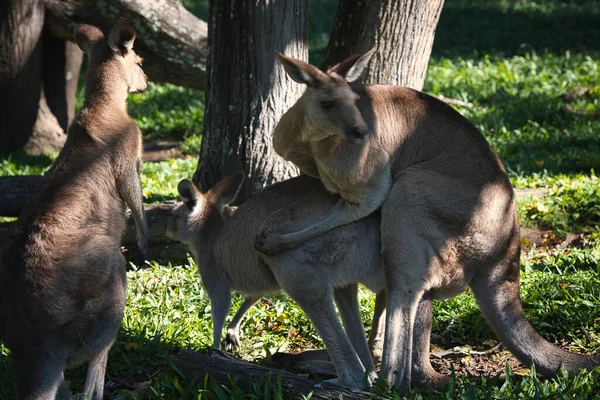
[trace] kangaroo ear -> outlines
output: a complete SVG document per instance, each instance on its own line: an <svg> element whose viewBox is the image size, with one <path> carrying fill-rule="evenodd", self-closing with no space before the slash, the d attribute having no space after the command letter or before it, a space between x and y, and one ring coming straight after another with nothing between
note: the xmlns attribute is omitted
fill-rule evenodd
<svg viewBox="0 0 600 400"><path fill-rule="evenodd" d="M327 79L328 79L326 75L316 67L306 62L289 57L286 56L281 53L277 52L276 55L279 61L283 66L288 76L295 81L299 83L308 85L310 87L318 86Z"/></svg>
<svg viewBox="0 0 600 400"><path fill-rule="evenodd" d="M229 176L218 183L214 187L208 191L207 196L222 207L232 202L235 198L238 192L241 187L245 174L240 171Z"/></svg>
<svg viewBox="0 0 600 400"><path fill-rule="evenodd" d="M186 179L180 181L178 185L178 191L181 199L184 204L188 207L190 211L194 209L198 202L198 190L190 180Z"/></svg>
<svg viewBox="0 0 600 400"><path fill-rule="evenodd" d="M352 82L358 79L364 71L368 65L368 64L376 49L375 46L368 51L360 56L360 54L351 56L346 59L338 64L332 67L328 72L334 72L339 75L345 78L346 82Z"/></svg>
<svg viewBox="0 0 600 400"><path fill-rule="evenodd" d="M74 37L80 49L85 53L89 53L96 42L104 38L104 35L100 29L94 26L86 24L76 24L74 30Z"/></svg>
<svg viewBox="0 0 600 400"><path fill-rule="evenodd" d="M115 52L117 52L124 56L130 51L132 50L136 35L135 30L128 24L127 19L121 18L118 23L114 25L109 34L108 39L108 43L111 49Z"/></svg>

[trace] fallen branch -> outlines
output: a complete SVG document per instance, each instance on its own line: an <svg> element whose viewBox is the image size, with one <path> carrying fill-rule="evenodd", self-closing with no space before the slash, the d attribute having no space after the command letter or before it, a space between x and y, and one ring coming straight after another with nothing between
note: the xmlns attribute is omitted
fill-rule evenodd
<svg viewBox="0 0 600 400"><path fill-rule="evenodd" d="M432 352L431 355L437 358L442 358L450 356L461 355L467 355L484 356L492 354L496 352L501 347L502 343L499 343L491 348L484 351L476 351L467 349L460 347L454 347L453 349L442 351L436 352Z"/></svg>
<svg viewBox="0 0 600 400"><path fill-rule="evenodd" d="M474 104L470 102L466 102L458 99L449 98L442 95L439 95L435 97L448 104L467 108L472 109L474 106Z"/></svg>
<svg viewBox="0 0 600 400"><path fill-rule="evenodd" d="M320 382L292 374L288 372L265 367L229 357L223 357L219 351L210 356L201 355L190 350L184 349L170 357L170 362L176 366L186 376L195 378L202 381L208 373L219 384L229 386L233 379L239 388L246 392L250 392L257 383L264 385L269 381L271 390L281 390L284 399L294 399L302 395L306 396L312 392L311 400L337 399L342 398L346 400L381 399L377 395L356 389L352 389L324 382ZM281 386L277 386L280 380Z"/></svg>
<svg viewBox="0 0 600 400"><path fill-rule="evenodd" d="M206 84L206 61L208 49L207 43L208 29L207 24L185 9L179 1L173 0L156 1L152 0L105 0L101 1L89 0L45 0L50 29L54 36L64 40L73 40L72 34L75 23L88 23L101 27L106 33L120 17L126 17L137 33L135 49L144 59L143 70L152 81L165 82L204 91Z"/></svg>
<svg viewBox="0 0 600 400"><path fill-rule="evenodd" d="M4 177L0 178L0 193L3 193L0 197L0 215L3 216L15 217L20 214L25 204L29 202L32 197L36 193L38 188L43 181L43 176L13 176L11 177Z"/></svg>
<svg viewBox="0 0 600 400"><path fill-rule="evenodd" d="M187 251L184 244L170 241L166 235L167 224L176 202L167 202L159 204L145 206L149 235L148 241L149 249L148 260L185 262L187 258ZM34 196L43 180L43 176L14 176L14 177L0 177L0 215L7 216L18 216L24 207ZM133 219L128 211L128 225L122 243L125 247L131 247L136 244L137 234ZM12 235L15 228L16 223L0 224L0 243L6 243Z"/></svg>

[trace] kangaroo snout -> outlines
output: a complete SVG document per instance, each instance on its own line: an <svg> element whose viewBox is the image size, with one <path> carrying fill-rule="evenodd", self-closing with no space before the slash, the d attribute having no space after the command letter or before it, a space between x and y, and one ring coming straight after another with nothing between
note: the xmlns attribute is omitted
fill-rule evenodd
<svg viewBox="0 0 600 400"><path fill-rule="evenodd" d="M364 127L360 126L355 126L345 129L344 134L345 135L347 140L354 143L358 142L362 142L366 137L368 134L368 130L365 125Z"/></svg>

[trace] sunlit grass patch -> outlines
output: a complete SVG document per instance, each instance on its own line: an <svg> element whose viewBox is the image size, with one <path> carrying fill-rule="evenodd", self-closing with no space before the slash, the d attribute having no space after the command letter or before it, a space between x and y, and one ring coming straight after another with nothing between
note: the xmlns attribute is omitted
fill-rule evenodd
<svg viewBox="0 0 600 400"><path fill-rule="evenodd" d="M181 179L191 179L195 171L198 162L196 157L187 157L179 159L173 159L157 162L143 162L140 175L140 179L142 184L142 189L147 202L151 203L167 200L172 200L178 198L177 186Z"/></svg>

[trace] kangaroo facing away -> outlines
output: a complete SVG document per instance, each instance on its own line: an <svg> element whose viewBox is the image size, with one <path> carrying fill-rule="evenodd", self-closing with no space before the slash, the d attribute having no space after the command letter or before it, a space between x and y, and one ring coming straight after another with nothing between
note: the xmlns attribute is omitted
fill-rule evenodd
<svg viewBox="0 0 600 400"><path fill-rule="evenodd" d="M457 295L470 285L486 318L507 347L525 364L535 363L538 372L552 377L560 366L572 371L599 365L600 358L573 354L552 345L535 332L523 314L519 294L520 254L519 232L512 187L502 164L479 131L455 110L435 98L411 89L392 86L350 84L361 75L372 54L372 50L364 55L350 57L325 73L305 62L277 54L291 79L308 86L305 93L282 117L274 131L273 144L278 154L298 165L305 174L319 177L330 192L340 194L341 200L317 223L298 230L267 226L257 239L256 248L269 255L295 246L314 236L364 217L381 207L381 239L387 298L385 334L381 375L391 384L411 384L413 333L418 304L422 298L443 299Z"/></svg>
<svg viewBox="0 0 600 400"><path fill-rule="evenodd" d="M263 223L274 224L283 228L298 228L319 220L337 200L337 196L329 194L318 180L304 176L276 184L255 194L235 209L226 205L234 198L243 178L243 173L237 173L222 181L206 193L201 193L189 180L183 180L178 187L183 204L176 209L167 229L169 236L186 244L194 256L204 285L210 298L213 323L213 346L218 349L225 318L230 308L232 289L246 294L248 298L234 319L233 325L237 327L244 312L264 295L284 290L303 310L311 320L324 342L338 373L338 383L355 387L363 387L365 369L371 380L375 377L375 371L366 340L357 299L357 283L364 283L370 290L379 291L384 287L383 272L379 260L379 217L374 215L354 224L338 228L317 239L308 241L295 249L272 256L262 255L254 249L254 243ZM345 327L345 332L334 309L334 297L337 304ZM283 214L275 211L285 207Z"/></svg>
<svg viewBox="0 0 600 400"><path fill-rule="evenodd" d="M147 230L138 171L142 147L140 131L126 112L127 93L142 92L147 86L147 78L140 68L141 60L132 49L136 33L123 20L112 28L107 39L98 28L88 25L77 25L74 32L77 43L89 56L84 106L70 128L66 144L46 176L37 198L20 214L18 234L4 250L0 265L0 327L15 363L17 379L17 394L19 399L65 399L70 396L63 372L65 368L90 361L83 392L94 400L103 399L105 369L109 350L116 337L122 318L126 297L126 263L121 250L121 239L126 227L125 206L131 209L137 227L140 262L145 257L147 246Z"/></svg>

